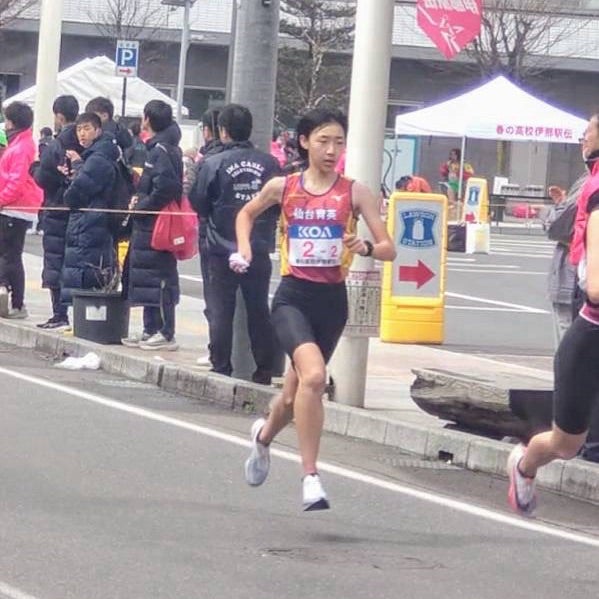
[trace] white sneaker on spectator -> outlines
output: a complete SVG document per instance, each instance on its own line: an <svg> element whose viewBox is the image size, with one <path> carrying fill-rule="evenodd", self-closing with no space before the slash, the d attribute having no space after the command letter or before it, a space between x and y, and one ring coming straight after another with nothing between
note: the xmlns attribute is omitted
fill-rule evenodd
<svg viewBox="0 0 599 599"><path fill-rule="evenodd" d="M6 286L0 286L0 317L6 318L9 313L9 292Z"/></svg>
<svg viewBox="0 0 599 599"><path fill-rule="evenodd" d="M121 344L127 347L138 347L142 341L146 341L150 338L149 334L144 332L140 335L132 335L128 337L121 339Z"/></svg>
<svg viewBox="0 0 599 599"><path fill-rule="evenodd" d="M28 312L25 306L23 306L19 309L11 308L5 318L18 320L19 319L24 319L28 318Z"/></svg>
<svg viewBox="0 0 599 599"><path fill-rule="evenodd" d="M307 475L303 479L303 507L304 511L312 511L329 509L330 507L327 496L321 484L320 476L316 473Z"/></svg>
<svg viewBox="0 0 599 599"><path fill-rule="evenodd" d="M198 358L197 357L196 364L199 366L207 367L211 367L213 365L212 364L209 353Z"/></svg>
<svg viewBox="0 0 599 599"><path fill-rule="evenodd" d="M139 346L140 349L148 351L157 350L174 351L178 349L178 345L176 342L174 336L171 340L167 340L161 332L158 332L145 341L140 341Z"/></svg>

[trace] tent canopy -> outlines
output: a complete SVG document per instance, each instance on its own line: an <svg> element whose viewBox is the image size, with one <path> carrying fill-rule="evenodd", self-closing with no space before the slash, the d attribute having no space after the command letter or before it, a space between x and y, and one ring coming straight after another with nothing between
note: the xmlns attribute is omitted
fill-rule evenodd
<svg viewBox="0 0 599 599"><path fill-rule="evenodd" d="M575 116L542 101L526 92L504 77L500 76L477 88L444 102L412 112L397 116L395 126L396 135L413 135L523 141L577 143L587 127L587 120Z"/></svg>
<svg viewBox="0 0 599 599"><path fill-rule="evenodd" d="M115 75L115 63L104 55L93 58L85 58L80 62L60 72L57 79L57 95L72 95L76 97L82 110L90 99L99 96L109 97L115 106L115 114L121 114L123 78ZM133 117L141 117L143 113L143 108L147 102L153 99L163 100L171 105L174 112L177 102L138 77L128 79L127 86L126 116ZM24 102L34 108L37 86L33 86L4 101L5 106L14 101ZM188 110L183 107L183 114L187 116Z"/></svg>

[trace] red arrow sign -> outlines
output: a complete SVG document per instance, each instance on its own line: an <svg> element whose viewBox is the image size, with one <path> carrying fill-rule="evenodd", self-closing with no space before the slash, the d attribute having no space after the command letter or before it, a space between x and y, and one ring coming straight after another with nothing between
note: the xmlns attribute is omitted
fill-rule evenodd
<svg viewBox="0 0 599 599"><path fill-rule="evenodd" d="M417 266L399 266L399 280L406 282L415 282L417 290L437 275L428 268L429 267L420 260L418 260Z"/></svg>

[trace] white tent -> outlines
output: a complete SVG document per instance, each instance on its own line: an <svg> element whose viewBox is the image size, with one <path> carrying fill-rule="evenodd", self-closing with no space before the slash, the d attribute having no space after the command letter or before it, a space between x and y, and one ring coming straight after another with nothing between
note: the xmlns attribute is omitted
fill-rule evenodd
<svg viewBox="0 0 599 599"><path fill-rule="evenodd" d="M587 127L587 121L550 105L527 93L504 77L500 76L476 88L457 97L435 105L401 115L396 118L395 129L396 135L434 136L519 141L577 143Z"/></svg>
<svg viewBox="0 0 599 599"><path fill-rule="evenodd" d="M123 78L115 75L115 63L104 55L93 58L87 58L59 73L57 80L57 95L72 95L76 97L82 110L90 99L99 96L109 97L115 105L115 114L120 114L122 102L122 96ZM177 102L161 92L140 78L136 77L127 79L126 117L142 117L144 104L153 99L160 99L170 104L175 112ZM33 108L35 103L36 86L33 86L4 101L5 106L14 101L25 102ZM188 111L184 106L183 114L188 116Z"/></svg>

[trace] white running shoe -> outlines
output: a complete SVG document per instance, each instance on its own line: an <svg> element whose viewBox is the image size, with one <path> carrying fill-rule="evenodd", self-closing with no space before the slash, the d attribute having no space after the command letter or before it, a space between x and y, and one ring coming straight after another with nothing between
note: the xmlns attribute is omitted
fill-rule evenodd
<svg viewBox="0 0 599 599"><path fill-rule="evenodd" d="M19 320L28 318L28 312L25 306L24 306L19 309L11 308L5 318L15 320Z"/></svg>
<svg viewBox="0 0 599 599"><path fill-rule="evenodd" d="M140 341L138 347L143 350L150 351L157 350L172 351L176 351L179 347L174 337L170 340L166 339L162 333L158 332L153 335L144 341Z"/></svg>
<svg viewBox="0 0 599 599"><path fill-rule="evenodd" d="M6 286L0 286L0 317L5 318L9 315L9 292Z"/></svg>
<svg viewBox="0 0 599 599"><path fill-rule="evenodd" d="M535 487L535 479L524 476L518 468L518 466L525 453L525 447L521 444L517 444L509 455L507 468L510 484L508 494L508 500L511 507L518 514L529 517L533 515L537 501Z"/></svg>
<svg viewBox="0 0 599 599"><path fill-rule="evenodd" d="M198 357L195 363L199 366L206 367L211 367L212 365L210 357L210 355L208 354Z"/></svg>
<svg viewBox="0 0 599 599"><path fill-rule="evenodd" d="M149 333L144 332L140 335L132 335L128 337L121 339L121 344L127 347L139 347L140 343L147 341L150 337Z"/></svg>
<svg viewBox="0 0 599 599"><path fill-rule="evenodd" d="M330 505L326 494L322 486L319 474L311 474L305 476L303 479L303 507L304 511L312 511L329 509Z"/></svg>
<svg viewBox="0 0 599 599"><path fill-rule="evenodd" d="M253 423L251 430L251 436L252 446L250 455L245 464L245 474L246 482L251 486L260 486L266 479L269 471L270 463L270 453L269 446L264 445L258 441L259 434L266 422L264 418L260 418Z"/></svg>

